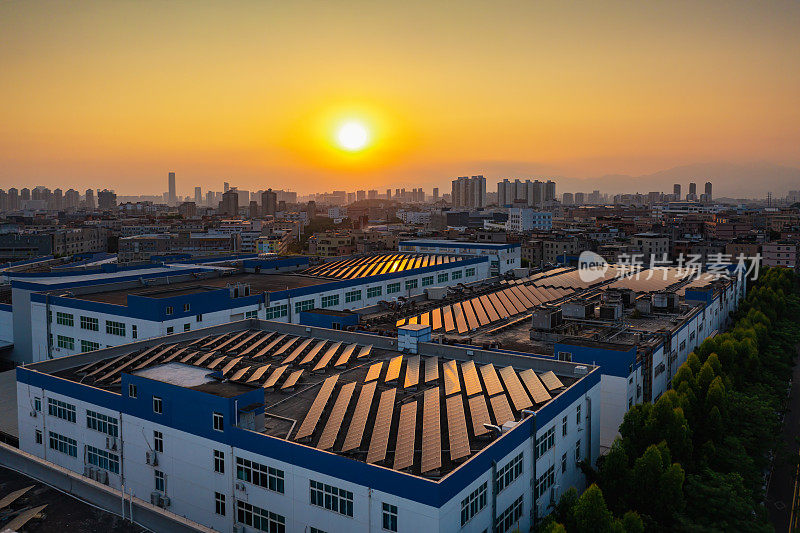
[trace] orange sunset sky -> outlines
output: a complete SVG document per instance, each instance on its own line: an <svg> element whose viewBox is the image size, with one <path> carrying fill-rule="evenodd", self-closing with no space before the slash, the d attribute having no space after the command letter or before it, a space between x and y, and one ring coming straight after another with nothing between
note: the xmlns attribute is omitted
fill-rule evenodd
<svg viewBox="0 0 800 533"><path fill-rule="evenodd" d="M296 1L163 2L121 1L95 2L0 1L0 187L109 187L121 194L160 194L166 187L166 172L177 171L180 194L188 194L194 185L220 190L223 180L247 189L284 188L304 193L337 189L438 186L445 192L453 176L482 173L492 185L509 165L529 172L521 177L558 176L590 177L611 173L642 174L693 162L762 160L799 167L800 163L800 3L775 1L569 2ZM366 149L353 153L344 152L333 142L337 124L354 119L367 126L371 138Z"/></svg>

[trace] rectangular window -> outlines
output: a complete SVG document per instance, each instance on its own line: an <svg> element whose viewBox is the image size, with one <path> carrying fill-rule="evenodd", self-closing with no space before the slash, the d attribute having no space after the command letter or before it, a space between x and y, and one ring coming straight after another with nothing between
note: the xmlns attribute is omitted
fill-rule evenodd
<svg viewBox="0 0 800 533"><path fill-rule="evenodd" d="M251 310L253 311L249 311L245 312L245 316L244 314L245 319L249 319L258 318L258 311L256 310ZM266 313L269 313L270 309L267 309Z"/></svg>
<svg viewBox="0 0 800 533"><path fill-rule="evenodd" d="M452 272L452 280L455 280L460 279L463 277L463 273L461 270L457 270Z"/></svg>
<svg viewBox="0 0 800 533"><path fill-rule="evenodd" d="M202 322L203 318L203 315L201 314L197 314L196 317L196 322Z"/></svg>
<svg viewBox="0 0 800 533"><path fill-rule="evenodd" d="M165 492L165 477L163 472L158 470L154 470L154 484L155 490L161 492Z"/></svg>
<svg viewBox="0 0 800 533"><path fill-rule="evenodd" d="M421 280L421 284L423 287L433 285L434 280L434 276L423 276Z"/></svg>
<svg viewBox="0 0 800 533"><path fill-rule="evenodd" d="M125 323L121 322L106 320L106 333L111 335L122 336L124 337L126 335L125 330Z"/></svg>
<svg viewBox="0 0 800 533"><path fill-rule="evenodd" d="M266 319L271 320L279 318L288 316L288 304L281 305L273 306L266 309Z"/></svg>
<svg viewBox="0 0 800 533"><path fill-rule="evenodd" d="M191 326L190 323L185 323L183 327L183 331L186 332L190 331L191 330Z"/></svg>
<svg viewBox="0 0 800 533"><path fill-rule="evenodd" d="M98 412L87 409L87 428L95 430L113 437L119 437L119 425L117 419Z"/></svg>
<svg viewBox="0 0 800 533"><path fill-rule="evenodd" d="M345 302L348 303L356 301L360 301L362 298L362 291L360 290L352 290L354 291L349 291L345 293Z"/></svg>
<svg viewBox="0 0 800 533"><path fill-rule="evenodd" d="M159 431L154 431L154 451L159 453L163 453L163 433Z"/></svg>
<svg viewBox="0 0 800 533"><path fill-rule="evenodd" d="M405 289L408 290L414 289L418 287L418 280L416 279L412 279L410 280L406 280L405 283Z"/></svg>
<svg viewBox="0 0 800 533"><path fill-rule="evenodd" d="M183 306L183 312L189 312L190 310L190 305L189 303L185 303Z"/></svg>
<svg viewBox="0 0 800 533"><path fill-rule="evenodd" d="M169 335L173 334L174 332L174 327L172 326L170 326L166 328L166 334Z"/></svg>
<svg viewBox="0 0 800 533"><path fill-rule="evenodd" d="M683 351L685 349L686 345L686 341L682 341L680 344L680 348L679 346L680 351Z"/></svg>
<svg viewBox="0 0 800 533"><path fill-rule="evenodd" d="M496 524L496 531L499 533L504 533L511 530L516 523L518 522L522 515L523 501L523 497L522 495L497 517Z"/></svg>
<svg viewBox="0 0 800 533"><path fill-rule="evenodd" d="M73 457L77 457L77 440L49 431L49 448Z"/></svg>
<svg viewBox="0 0 800 533"><path fill-rule="evenodd" d="M367 299L378 297L382 295L382 289L381 285L376 287L371 287L367 288Z"/></svg>
<svg viewBox="0 0 800 533"><path fill-rule="evenodd" d="M561 472L563 475L566 471L567 467L567 454L566 452L562 454L561 463Z"/></svg>
<svg viewBox="0 0 800 533"><path fill-rule="evenodd" d="M397 506L385 503L382 503L382 521L383 529L393 532L397 532L398 528L397 519L398 511Z"/></svg>
<svg viewBox="0 0 800 533"><path fill-rule="evenodd" d="M131 327L131 335L133 339L135 339L139 336L138 335L137 325L133 324Z"/></svg>
<svg viewBox="0 0 800 533"><path fill-rule="evenodd" d="M213 429L219 431L223 431L224 427L224 423L223 414L215 412L213 414Z"/></svg>
<svg viewBox="0 0 800 533"><path fill-rule="evenodd" d="M35 429L35 443L38 444L42 444L43 442L43 440L42 431L37 429L36 431Z"/></svg>
<svg viewBox="0 0 800 533"><path fill-rule="evenodd" d="M353 493L344 489L331 486L323 483L310 480L310 504L315 505L349 517L353 517Z"/></svg>
<svg viewBox="0 0 800 533"><path fill-rule="evenodd" d="M263 531L269 533L285 533L286 529L285 521L285 517L240 500L237 500L237 522L251 527L259 531Z"/></svg>
<svg viewBox="0 0 800 533"><path fill-rule="evenodd" d="M555 428L553 427L536 439L536 444L535 448L537 452L537 458L541 456L554 446L554 442Z"/></svg>
<svg viewBox="0 0 800 533"><path fill-rule="evenodd" d="M496 489L494 493L499 494L522 474L523 470L523 453L520 453L497 471Z"/></svg>
<svg viewBox="0 0 800 533"><path fill-rule="evenodd" d="M582 420L581 406L582 405L578 404L576 410L576 422L579 426L581 424Z"/></svg>
<svg viewBox="0 0 800 533"><path fill-rule="evenodd" d="M475 276L475 272L476 272L475 268L466 268L465 271L465 277L471 277Z"/></svg>
<svg viewBox="0 0 800 533"><path fill-rule="evenodd" d="M387 284L387 294L391 294L395 293L400 292L400 288L401 286L400 282L395 282L397 283L393 283Z"/></svg>
<svg viewBox="0 0 800 533"><path fill-rule="evenodd" d="M314 308L315 302L314 298L309 300L299 302L295 302L295 314L299 314L301 312L310 310Z"/></svg>
<svg viewBox="0 0 800 533"><path fill-rule="evenodd" d="M569 417L565 416L562 419L562 436L566 436L568 432L568 418Z"/></svg>
<svg viewBox="0 0 800 533"><path fill-rule="evenodd" d="M577 463L581 461L581 442L579 439L576 443L575 452L575 462Z"/></svg>
<svg viewBox="0 0 800 533"><path fill-rule="evenodd" d="M81 340L81 351L84 352L89 352L94 351L99 349L100 347L99 343L93 342L91 341Z"/></svg>
<svg viewBox="0 0 800 533"><path fill-rule="evenodd" d="M137 398L138 391L137 390L137 386L134 384L129 384L128 395L131 398Z"/></svg>
<svg viewBox="0 0 800 533"><path fill-rule="evenodd" d="M153 396L153 409L154 413L158 414L162 414L163 410L163 406L162 399L159 397Z"/></svg>
<svg viewBox="0 0 800 533"><path fill-rule="evenodd" d="M57 347L70 350L74 350L75 343L74 338L58 335L57 338Z"/></svg>
<svg viewBox="0 0 800 533"><path fill-rule="evenodd" d="M534 500L536 501L553 485L554 481L554 466L551 465L542 475L537 478L534 489Z"/></svg>
<svg viewBox="0 0 800 533"><path fill-rule="evenodd" d="M237 479L242 480L278 493L284 493L285 488L284 473L282 470L264 465L250 460L236 457L236 473Z"/></svg>
<svg viewBox="0 0 800 533"><path fill-rule="evenodd" d="M119 456L108 452L104 450L87 445L86 449L87 453L87 463L103 469L115 474L119 474L120 463L119 462Z"/></svg>
<svg viewBox="0 0 800 533"><path fill-rule="evenodd" d="M339 295L338 294L334 295L324 296L321 299L321 307L326 308L340 305L339 304Z"/></svg>
<svg viewBox="0 0 800 533"><path fill-rule="evenodd" d="M224 474L225 470L224 456L224 452L217 450L213 450L214 468L214 472Z"/></svg>
<svg viewBox="0 0 800 533"><path fill-rule="evenodd" d="M40 412L41 412L41 398L37 397L34 397L34 407L35 411Z"/></svg>
<svg viewBox="0 0 800 533"><path fill-rule="evenodd" d="M167 306L165 310L165 314L168 315L172 315L173 313L173 307L171 306Z"/></svg>
<svg viewBox="0 0 800 533"><path fill-rule="evenodd" d="M48 398L48 414L67 421L74 423L76 422L76 409L74 405L58 400Z"/></svg>
<svg viewBox="0 0 800 533"><path fill-rule="evenodd" d="M486 506L487 502L487 482L485 482L468 496L462 500L461 507L461 524L462 528L466 524Z"/></svg>
<svg viewBox="0 0 800 533"><path fill-rule="evenodd" d="M72 327L74 326L74 318L72 314L68 313L60 312L56 312L56 324Z"/></svg>
<svg viewBox="0 0 800 533"><path fill-rule="evenodd" d="M93 331L99 331L99 322L98 318L92 317L80 316L80 325L81 329Z"/></svg>
<svg viewBox="0 0 800 533"><path fill-rule="evenodd" d="M448 281L449 277L448 273L439 273L437 277L437 283L444 283Z"/></svg>
<svg viewBox="0 0 800 533"><path fill-rule="evenodd" d="M225 495L215 491L215 514L222 516L226 516L226 499Z"/></svg>

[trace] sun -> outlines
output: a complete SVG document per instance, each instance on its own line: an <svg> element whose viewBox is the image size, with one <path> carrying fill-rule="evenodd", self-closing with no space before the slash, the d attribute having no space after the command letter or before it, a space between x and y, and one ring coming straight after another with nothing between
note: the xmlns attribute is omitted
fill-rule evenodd
<svg viewBox="0 0 800 533"><path fill-rule="evenodd" d="M347 121L339 127L336 133L336 140L341 149L353 152L362 150L366 147L369 141L369 132L367 128L363 123L356 121Z"/></svg>

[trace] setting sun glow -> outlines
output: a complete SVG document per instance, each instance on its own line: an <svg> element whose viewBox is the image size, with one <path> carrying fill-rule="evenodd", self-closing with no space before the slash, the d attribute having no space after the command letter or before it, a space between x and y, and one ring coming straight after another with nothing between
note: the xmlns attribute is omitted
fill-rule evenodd
<svg viewBox="0 0 800 533"><path fill-rule="evenodd" d="M365 148L369 140L369 133L366 127L361 123L353 121L349 121L342 125L337 131L336 138L338 145L343 149L350 151L357 151Z"/></svg>

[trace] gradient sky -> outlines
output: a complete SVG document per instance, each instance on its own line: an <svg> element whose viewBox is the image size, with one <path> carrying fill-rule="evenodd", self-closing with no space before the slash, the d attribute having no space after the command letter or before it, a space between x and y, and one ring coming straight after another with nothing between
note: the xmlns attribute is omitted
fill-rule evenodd
<svg viewBox="0 0 800 533"><path fill-rule="evenodd" d="M546 2L379 2L160 1L50 2L34 0L0 2L0 186L109 187L121 194L159 193L166 189L166 172L177 171L179 193L188 194L194 185L220 190L223 180L247 189L286 188L303 193L320 190L424 186L448 189L452 176L482 173L491 181L513 167L521 177L597 176L609 173L646 173L693 162L762 160L800 166L800 3L792 1ZM332 124L344 117L362 118L373 130L374 146L360 155L345 155L331 146Z"/></svg>

